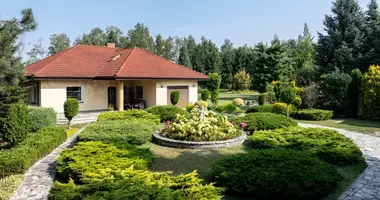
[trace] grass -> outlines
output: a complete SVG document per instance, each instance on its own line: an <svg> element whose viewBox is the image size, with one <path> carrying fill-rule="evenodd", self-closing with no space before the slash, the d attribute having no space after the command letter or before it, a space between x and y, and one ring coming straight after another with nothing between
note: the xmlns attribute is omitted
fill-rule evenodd
<svg viewBox="0 0 380 200"><path fill-rule="evenodd" d="M156 157L150 169L150 170L159 172L168 171L172 171L175 176L182 173L188 173L197 170L199 176L207 182L210 180L211 167L215 161L229 155L244 153L251 149L248 142L243 143L245 144L227 148L212 150L203 150L181 149L172 148L160 146L149 142L141 147L150 148ZM337 167L338 170L344 178L338 188L324 200L336 200L344 190L363 172L366 167L366 164L357 164L343 167ZM235 197L226 195L223 199L230 200L242 200L242 198Z"/></svg>
<svg viewBox="0 0 380 200"><path fill-rule="evenodd" d="M297 120L298 122L318 125L331 127L336 128L338 128L350 131L354 131L358 132L372 135L380 137L380 122L371 121L354 119L330 119L332 120L320 121L313 121Z"/></svg>
<svg viewBox="0 0 380 200"><path fill-rule="evenodd" d="M66 126L67 137L71 137L73 135L81 128L87 125L89 123L79 123L81 124L77 124L71 125L70 129L67 129L67 125L62 125L65 126Z"/></svg>
<svg viewBox="0 0 380 200"><path fill-rule="evenodd" d="M17 174L19 175L13 175L0 179L0 189L1 187L0 194L0 200L6 200L10 199L10 198L17 189L18 187L21 183L23 179L23 175L21 174Z"/></svg>

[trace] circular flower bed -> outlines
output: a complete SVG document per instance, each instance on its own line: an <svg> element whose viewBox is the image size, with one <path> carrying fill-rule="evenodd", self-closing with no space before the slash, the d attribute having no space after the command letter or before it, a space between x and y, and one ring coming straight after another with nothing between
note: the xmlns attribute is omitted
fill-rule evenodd
<svg viewBox="0 0 380 200"><path fill-rule="evenodd" d="M202 146L206 146L205 148L214 148L209 146L215 144L219 147L228 146L232 144L241 144L245 138L245 134L242 132L240 127L245 128L243 127L247 126L244 122L237 125L228 121L228 117L224 115L216 115L213 111L203 110L197 106L192 109L190 113L183 115L177 114L175 119L172 121L167 121L166 127L157 134L152 137L158 143L167 146L182 148L204 148ZM170 145L176 143L179 145Z"/></svg>

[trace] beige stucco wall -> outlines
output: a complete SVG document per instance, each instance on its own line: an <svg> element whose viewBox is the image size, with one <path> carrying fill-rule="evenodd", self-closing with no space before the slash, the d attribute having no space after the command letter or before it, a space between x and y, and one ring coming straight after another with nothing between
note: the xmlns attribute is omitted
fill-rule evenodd
<svg viewBox="0 0 380 200"><path fill-rule="evenodd" d="M54 108L58 112L63 112L63 105L66 98L66 87L82 86L82 93L83 100L80 104L80 111L96 110L100 110L107 109L108 105L108 87L116 86L116 81L100 80L41 80L40 103L41 107L50 107Z"/></svg>
<svg viewBox="0 0 380 200"><path fill-rule="evenodd" d="M188 86L189 90L189 101L190 103L194 103L197 101L198 97L197 91L198 87L198 81L194 80L157 80L156 85L156 105L167 105L167 86ZM163 87L160 86L162 85Z"/></svg>
<svg viewBox="0 0 380 200"><path fill-rule="evenodd" d="M144 87L143 88L143 99L145 100L147 108L148 107L155 106L156 104L156 80L137 80L133 82L135 83L133 84Z"/></svg>

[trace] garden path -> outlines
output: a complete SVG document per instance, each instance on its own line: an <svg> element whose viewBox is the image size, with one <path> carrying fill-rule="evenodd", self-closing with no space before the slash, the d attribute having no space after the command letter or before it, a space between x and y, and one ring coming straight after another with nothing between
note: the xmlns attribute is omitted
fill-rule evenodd
<svg viewBox="0 0 380 200"><path fill-rule="evenodd" d="M333 129L353 140L355 143L362 151L368 166L365 170L349 187L339 198L339 200L380 200L380 138L373 136L351 131L348 131L340 129L321 126L317 125L298 123L301 127L324 128L328 128Z"/></svg>
<svg viewBox="0 0 380 200"><path fill-rule="evenodd" d="M77 136L87 127L84 126L72 136L63 143L49 154L40 160L36 163L27 171L21 184L10 200L44 200L48 199L49 191L53 184L56 172L56 161L58 158L61 151L65 149L73 146L77 141Z"/></svg>

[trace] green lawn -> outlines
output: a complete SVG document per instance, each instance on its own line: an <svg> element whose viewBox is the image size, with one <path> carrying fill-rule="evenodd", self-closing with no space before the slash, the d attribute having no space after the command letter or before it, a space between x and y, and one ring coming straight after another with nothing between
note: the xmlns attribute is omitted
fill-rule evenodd
<svg viewBox="0 0 380 200"><path fill-rule="evenodd" d="M160 146L149 142L141 147L150 148L156 157L150 169L153 171L161 172L166 171L172 171L174 175L182 173L188 173L197 170L201 178L205 180L205 182L209 182L210 177L211 167L215 161L229 155L247 152L250 148L247 142L245 144L223 149L211 150L199 150L179 149ZM358 165L353 165L341 167L337 167L338 170L344 178L339 187L331 194L325 200L336 200L340 195L362 172L366 168L366 164L356 164ZM225 200L243 200L240 198L229 196L225 196Z"/></svg>
<svg viewBox="0 0 380 200"><path fill-rule="evenodd" d="M218 106L227 105L225 104L231 103L233 99L237 98L241 98L246 101L253 101L257 102L259 94L258 92L254 91L246 91L242 92L236 91L223 91L219 93ZM240 109L245 110L247 109L247 106L241 106ZM208 101L209 105L212 105L210 98ZM198 99L201 100L200 94L198 94Z"/></svg>
<svg viewBox="0 0 380 200"><path fill-rule="evenodd" d="M332 120L320 121L314 121L296 120L299 122L304 123L313 124L331 127L345 129L343 130L354 131L359 132L376 136L380 137L380 122L371 121L354 119L330 119Z"/></svg>

